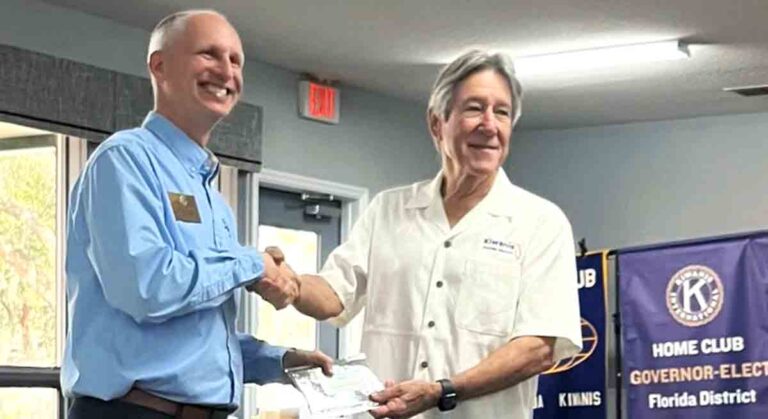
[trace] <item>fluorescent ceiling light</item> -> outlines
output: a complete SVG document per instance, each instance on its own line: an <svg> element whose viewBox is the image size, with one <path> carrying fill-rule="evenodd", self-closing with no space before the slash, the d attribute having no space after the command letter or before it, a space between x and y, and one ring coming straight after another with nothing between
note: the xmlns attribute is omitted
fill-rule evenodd
<svg viewBox="0 0 768 419"><path fill-rule="evenodd" d="M523 57L514 60L515 70L519 76L530 76L568 72L577 72L602 68L632 64L688 58L690 55L686 45L678 41L669 41L574 51L537 56Z"/></svg>

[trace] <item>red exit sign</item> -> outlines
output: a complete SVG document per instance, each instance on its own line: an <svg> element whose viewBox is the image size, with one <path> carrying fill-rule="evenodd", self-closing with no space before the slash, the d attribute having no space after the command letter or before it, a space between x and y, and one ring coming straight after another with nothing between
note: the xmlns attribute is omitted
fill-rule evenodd
<svg viewBox="0 0 768 419"><path fill-rule="evenodd" d="M300 115L306 118L336 125L339 121L339 90L333 87L309 81L300 81L299 86L299 109Z"/></svg>

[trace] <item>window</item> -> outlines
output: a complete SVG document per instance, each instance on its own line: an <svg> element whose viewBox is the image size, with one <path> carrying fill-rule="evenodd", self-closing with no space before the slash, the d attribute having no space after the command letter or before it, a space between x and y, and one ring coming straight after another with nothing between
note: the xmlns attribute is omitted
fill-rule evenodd
<svg viewBox="0 0 768 419"><path fill-rule="evenodd" d="M67 191L65 150L68 142L84 143L80 140L17 125L0 122L0 343L0 419L30 418L57 418L64 405L57 389L65 332L63 261L65 200Z"/></svg>
<svg viewBox="0 0 768 419"><path fill-rule="evenodd" d="M15 366L52 366L56 364L58 342L56 334L57 306L56 283L57 257L57 207L56 202L57 164L55 140L52 135L4 141L5 149L0 151L0 340L5 343L0 349L0 364Z"/></svg>
<svg viewBox="0 0 768 419"><path fill-rule="evenodd" d="M49 388L0 388L0 418L5 419L38 418L54 418L58 417L58 413L59 395L57 390Z"/></svg>

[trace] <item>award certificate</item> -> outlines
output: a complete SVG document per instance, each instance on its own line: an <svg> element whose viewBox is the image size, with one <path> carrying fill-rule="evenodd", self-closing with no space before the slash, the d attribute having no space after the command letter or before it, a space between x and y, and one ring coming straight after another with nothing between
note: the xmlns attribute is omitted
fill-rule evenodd
<svg viewBox="0 0 768 419"><path fill-rule="evenodd" d="M325 376L319 367L301 367L288 369L286 372L291 381L305 398L313 418L333 418L368 411L378 406L378 404L369 400L369 395L384 388L383 384L367 365L365 355L361 354L353 357L338 361L333 365L333 377Z"/></svg>

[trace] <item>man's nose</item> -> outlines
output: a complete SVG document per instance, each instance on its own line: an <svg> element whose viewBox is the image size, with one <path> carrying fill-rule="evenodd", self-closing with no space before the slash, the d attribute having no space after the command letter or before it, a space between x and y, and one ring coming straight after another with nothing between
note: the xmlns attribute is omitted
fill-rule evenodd
<svg viewBox="0 0 768 419"><path fill-rule="evenodd" d="M489 107L483 112L480 127L481 132L487 135L495 135L497 131L498 127L496 117L493 109Z"/></svg>
<svg viewBox="0 0 768 419"><path fill-rule="evenodd" d="M217 65L215 66L216 74L221 77L223 81L227 81L231 80L234 76L236 71L234 66L228 58L224 58L217 61Z"/></svg>

